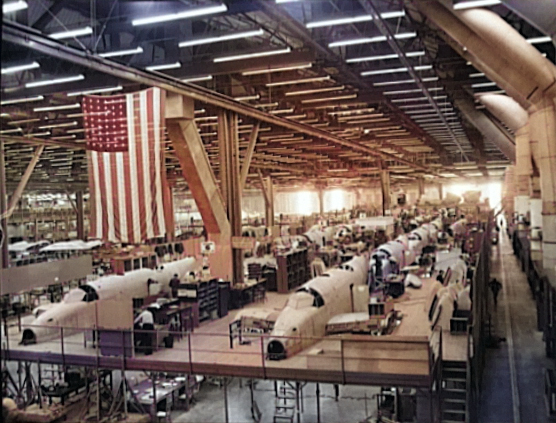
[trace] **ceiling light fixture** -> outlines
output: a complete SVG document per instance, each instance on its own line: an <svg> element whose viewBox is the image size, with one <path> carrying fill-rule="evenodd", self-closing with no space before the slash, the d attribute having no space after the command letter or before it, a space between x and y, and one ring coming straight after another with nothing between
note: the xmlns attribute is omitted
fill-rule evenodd
<svg viewBox="0 0 556 423"><path fill-rule="evenodd" d="M470 86L473 88L478 88L487 87L496 86L496 83L494 82L487 82L483 83L479 83L473 84Z"/></svg>
<svg viewBox="0 0 556 423"><path fill-rule="evenodd" d="M310 28L324 27L347 24L357 23L361 22L372 21L373 17L370 15L361 15L359 16L346 17L340 18L330 19L318 21L308 22L306 25L307 28L312 29ZM403 9L402 11L390 12L383 13L380 15L382 19L387 19L392 18L401 17L405 16L405 12Z"/></svg>
<svg viewBox="0 0 556 423"><path fill-rule="evenodd" d="M80 75L51 79L38 81L29 82L25 84L25 88L31 88L59 84L73 82L83 80L85 79L84 75L80 74Z"/></svg>
<svg viewBox="0 0 556 423"><path fill-rule="evenodd" d="M249 71L242 72L242 76L247 76L254 75L270 73L286 71L311 68L313 63L303 63L303 64L274 68L267 68Z"/></svg>
<svg viewBox="0 0 556 423"><path fill-rule="evenodd" d="M6 3L2 5L2 11L4 14L11 13L22 10L27 9L28 5L25 1L20 0L18 1Z"/></svg>
<svg viewBox="0 0 556 423"><path fill-rule="evenodd" d="M553 39L549 36L542 36L540 37L535 37L527 39L526 40L527 42L531 44L535 44L551 42L552 40Z"/></svg>
<svg viewBox="0 0 556 423"><path fill-rule="evenodd" d="M486 74L482 73L478 72L480 73L473 73L468 76L471 78L484 77L485 75Z"/></svg>
<svg viewBox="0 0 556 423"><path fill-rule="evenodd" d="M393 59L397 59L399 58L398 54L388 54L386 55L369 56L365 57L355 58L346 59L346 63L356 63L370 61L375 61ZM414 52L409 52L404 55L407 57L417 57L426 55L424 51L416 51Z"/></svg>
<svg viewBox="0 0 556 423"><path fill-rule="evenodd" d="M258 30L253 30L234 33L226 34L218 36L201 38L185 41L179 43L179 47L183 48L221 42L238 39L243 39L263 35L264 33L263 29L256 29Z"/></svg>
<svg viewBox="0 0 556 423"><path fill-rule="evenodd" d="M496 5L500 4L502 2L499 0L469 0L471 1L466 1L460 2L454 5L454 10L460 10L472 8L484 7Z"/></svg>
<svg viewBox="0 0 556 423"><path fill-rule="evenodd" d="M35 112L44 112L51 111L66 110L70 109L79 108L81 107L80 103L76 103L72 104L56 106L50 106L35 108L32 110Z"/></svg>
<svg viewBox="0 0 556 423"><path fill-rule="evenodd" d="M12 129L2 130L1 129L0 134L7 134L19 132L22 132L22 128L16 128Z"/></svg>
<svg viewBox="0 0 556 423"><path fill-rule="evenodd" d="M138 54L143 53L143 49L142 47L138 47L134 49L128 49L110 52L101 53L97 54L101 57L106 58L124 56Z"/></svg>
<svg viewBox="0 0 556 423"><path fill-rule="evenodd" d="M289 91L285 93L285 96L292 96L303 95L314 94L324 92L339 91L345 89L345 88L345 85L337 86L318 88L314 89L303 90L293 91Z"/></svg>
<svg viewBox="0 0 556 423"><path fill-rule="evenodd" d="M1 73L2 75L7 74L11 74L27 70L35 69L40 67L39 63L35 61L34 61L33 62L28 64L18 65L13 66L4 68L1 69Z"/></svg>
<svg viewBox="0 0 556 423"><path fill-rule="evenodd" d="M85 95L95 94L108 92L119 91L123 89L123 87L119 85L118 86L99 88L81 91L69 92L65 95L68 97L76 96Z"/></svg>
<svg viewBox="0 0 556 423"><path fill-rule="evenodd" d="M213 60L214 63L219 63L238 60L243 60L253 58L263 57L276 55L283 54L291 52L291 48L287 47L288 48L274 50L270 50L258 52L241 54L236 55L226 56L215 58Z"/></svg>
<svg viewBox="0 0 556 423"><path fill-rule="evenodd" d="M286 109L279 109L270 111L271 114L283 114L292 113L294 112L294 108L290 108Z"/></svg>
<svg viewBox="0 0 556 423"><path fill-rule="evenodd" d="M361 109L355 109L342 111L338 111L328 112L328 115L333 116L337 115L340 116L344 116L354 114L360 114L373 112L376 108L365 108Z"/></svg>
<svg viewBox="0 0 556 423"><path fill-rule="evenodd" d="M20 124L36 122L40 121L42 119L36 118L30 118L32 119L27 119L16 121L12 121L8 122L8 125L20 125Z"/></svg>
<svg viewBox="0 0 556 423"><path fill-rule="evenodd" d="M93 29L89 26L83 28L81 28L49 34L49 37L58 40L83 36L90 35L93 33Z"/></svg>
<svg viewBox="0 0 556 423"><path fill-rule="evenodd" d="M279 81L268 83L265 84L266 87L271 87L288 85L292 85L308 83L327 81L328 81L332 78L329 76L323 76L321 77L316 77L306 78L291 80L283 81Z"/></svg>
<svg viewBox="0 0 556 423"><path fill-rule="evenodd" d="M198 82L212 80L214 76L210 75L203 75L205 76L192 77L183 79L180 81L187 83Z"/></svg>
<svg viewBox="0 0 556 423"><path fill-rule="evenodd" d="M279 103L278 102L274 102L272 103L267 103L254 105L254 107L261 108L274 107L278 106Z"/></svg>
<svg viewBox="0 0 556 423"><path fill-rule="evenodd" d="M309 104L314 103L325 101L335 101L340 100L357 98L357 94L351 94L349 95L339 96L333 97L329 97L313 99L302 100L301 103L305 104Z"/></svg>
<svg viewBox="0 0 556 423"><path fill-rule="evenodd" d="M329 43L328 47L330 48L346 46L353 45L363 44L388 41L386 36L376 36L374 37L369 37L359 38ZM405 33L394 34L394 39L406 39L416 37L416 32L409 32Z"/></svg>
<svg viewBox="0 0 556 423"><path fill-rule="evenodd" d="M234 97L234 100L239 101L260 100L260 95L258 94L256 95L242 96L238 97Z"/></svg>
<svg viewBox="0 0 556 423"><path fill-rule="evenodd" d="M24 137L34 137L47 136L51 134L51 132L49 131L44 131L46 132L35 133L25 134Z"/></svg>
<svg viewBox="0 0 556 423"><path fill-rule="evenodd" d="M38 129L44 129L59 128L66 127L77 126L78 124L78 122L77 121L73 121L71 122L63 123L46 125L42 126L39 126Z"/></svg>
<svg viewBox="0 0 556 423"><path fill-rule="evenodd" d="M0 105L2 106L21 103L29 102L38 101L44 100L44 97L41 95L37 95L39 96L34 96L30 97L7 100L0 101Z"/></svg>
<svg viewBox="0 0 556 423"><path fill-rule="evenodd" d="M163 64L147 66L145 69L149 71L157 71L173 69L181 68L181 62L177 61L178 62Z"/></svg>
<svg viewBox="0 0 556 423"><path fill-rule="evenodd" d="M197 17L224 12L228 10L225 4L224 4L202 8L193 9L181 12L169 14L150 17L136 19L132 20L132 26L138 26L164 22Z"/></svg>

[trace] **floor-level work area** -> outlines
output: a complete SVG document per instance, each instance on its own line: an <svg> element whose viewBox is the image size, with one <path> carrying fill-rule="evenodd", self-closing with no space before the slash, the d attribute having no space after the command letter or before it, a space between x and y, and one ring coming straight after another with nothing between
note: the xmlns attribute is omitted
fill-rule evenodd
<svg viewBox="0 0 556 423"><path fill-rule="evenodd" d="M493 247L491 276L499 280L503 287L499 295L497 307L492 304L492 330L494 335L506 339L500 342L498 348L487 349L485 370L482 387L480 415L480 422L487 423L528 422L549 422L544 397L544 369L552 366L550 360L546 358L542 332L537 330L537 315L536 306L525 275L521 270L519 263L513 254L510 241L505 234L500 236L500 245Z"/></svg>

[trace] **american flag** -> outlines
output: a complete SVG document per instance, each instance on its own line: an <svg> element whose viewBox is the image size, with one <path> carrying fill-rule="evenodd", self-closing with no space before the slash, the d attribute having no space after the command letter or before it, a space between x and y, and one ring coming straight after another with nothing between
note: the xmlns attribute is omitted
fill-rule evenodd
<svg viewBox="0 0 556 423"><path fill-rule="evenodd" d="M162 142L164 134L164 92L157 88L152 88L139 92L113 96L84 96L83 101L83 110L88 152L91 222L90 237L111 242L140 243L147 239L164 236L168 232L173 230L173 213L171 195L167 182L164 164L164 150Z"/></svg>

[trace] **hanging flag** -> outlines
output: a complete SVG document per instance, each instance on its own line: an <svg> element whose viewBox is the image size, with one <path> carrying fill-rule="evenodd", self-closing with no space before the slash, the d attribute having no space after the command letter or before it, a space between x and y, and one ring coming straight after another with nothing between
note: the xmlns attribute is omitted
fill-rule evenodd
<svg viewBox="0 0 556 423"><path fill-rule="evenodd" d="M163 142L164 136L164 102L165 92L157 88L151 88L143 91L115 96L84 96L82 105L88 153L90 201L90 237L111 242L133 243L137 244L149 239L163 236L173 230L173 217L171 211L171 199L166 177Z"/></svg>

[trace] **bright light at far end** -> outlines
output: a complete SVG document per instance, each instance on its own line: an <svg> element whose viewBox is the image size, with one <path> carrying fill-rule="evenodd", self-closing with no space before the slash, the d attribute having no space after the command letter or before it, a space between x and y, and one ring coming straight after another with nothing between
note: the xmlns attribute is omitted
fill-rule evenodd
<svg viewBox="0 0 556 423"><path fill-rule="evenodd" d="M336 189L329 191L324 192L324 211L326 212L340 210L346 208L347 204L347 192L341 189Z"/></svg>
<svg viewBox="0 0 556 423"><path fill-rule="evenodd" d="M460 10L472 8L485 7L497 5L501 3L501 1L499 0L472 0L470 1L466 1L460 2L454 5L454 10Z"/></svg>
<svg viewBox="0 0 556 423"><path fill-rule="evenodd" d="M308 215L312 214L316 210L318 210L318 207L315 203L316 197L316 193L307 191L301 191L293 193L294 199L294 206L296 214L304 215Z"/></svg>
<svg viewBox="0 0 556 423"><path fill-rule="evenodd" d="M2 8L3 14L10 13L22 10L27 9L28 5L25 1L19 0L20 1L16 1L3 4Z"/></svg>

